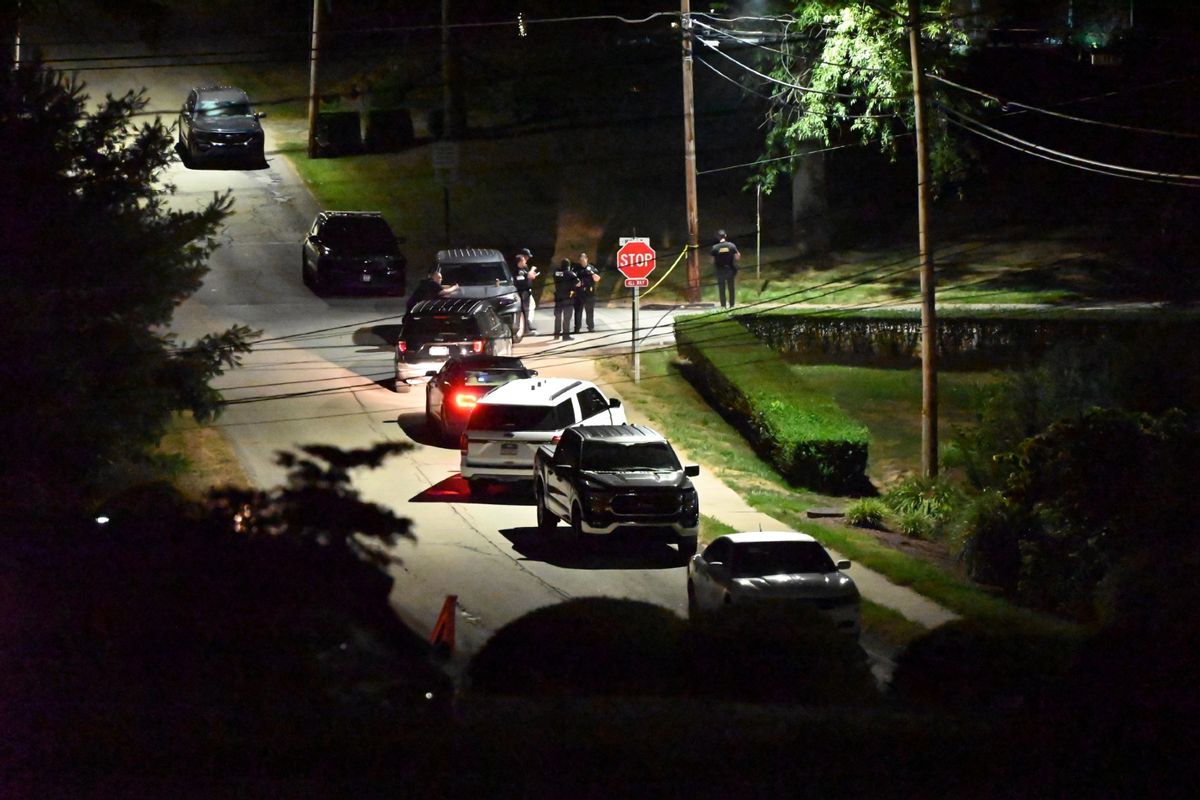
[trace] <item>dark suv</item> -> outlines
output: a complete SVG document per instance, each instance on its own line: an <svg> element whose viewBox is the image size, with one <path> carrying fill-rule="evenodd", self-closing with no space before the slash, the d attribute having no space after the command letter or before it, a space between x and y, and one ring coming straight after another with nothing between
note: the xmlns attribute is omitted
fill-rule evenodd
<svg viewBox="0 0 1200 800"><path fill-rule="evenodd" d="M400 242L384 218L377 212L326 211L319 213L310 228L302 248L302 281L320 295L336 289L382 291L404 295L406 288L406 260L398 246Z"/></svg>
<svg viewBox="0 0 1200 800"><path fill-rule="evenodd" d="M396 391L406 391L411 384L428 381L428 372L438 370L446 360L453 356L479 354L498 356L511 356L513 343L511 331L487 302L467 299L439 299L418 302L404 317L394 357Z"/></svg>
<svg viewBox="0 0 1200 800"><path fill-rule="evenodd" d="M264 134L259 119L266 115L254 111L245 92L240 89L229 87L206 87L192 89L181 110L178 133L180 150L190 164L216 159L235 159L261 166L265 161Z"/></svg>
<svg viewBox="0 0 1200 800"><path fill-rule="evenodd" d="M459 297L485 300L493 306L500 317L512 329L515 342L519 342L525 334L524 319L520 312L520 303L510 267L502 253L495 249L473 248L461 248L438 251L435 262L441 271L443 284L448 286L457 284L460 288Z"/></svg>

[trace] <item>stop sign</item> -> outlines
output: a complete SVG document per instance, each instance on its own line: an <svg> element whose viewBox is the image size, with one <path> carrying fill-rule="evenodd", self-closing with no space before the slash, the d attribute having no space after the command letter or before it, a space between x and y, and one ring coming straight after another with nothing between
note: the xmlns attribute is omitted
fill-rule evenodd
<svg viewBox="0 0 1200 800"><path fill-rule="evenodd" d="M656 254L653 248L646 242L633 240L626 243L617 251L617 267L627 279L645 279L655 267Z"/></svg>

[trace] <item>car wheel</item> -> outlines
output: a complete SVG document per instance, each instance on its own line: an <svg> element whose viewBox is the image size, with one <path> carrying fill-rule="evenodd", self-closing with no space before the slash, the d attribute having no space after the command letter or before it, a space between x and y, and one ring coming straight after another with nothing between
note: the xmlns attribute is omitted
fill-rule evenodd
<svg viewBox="0 0 1200 800"><path fill-rule="evenodd" d="M700 609L693 582L689 579L687 582L687 589L688 611L689 618L694 618L700 611Z"/></svg>
<svg viewBox="0 0 1200 800"><path fill-rule="evenodd" d="M537 523L539 531L543 534L551 534L557 526L558 522L557 517L552 514L545 505L544 498L544 488L540 480L535 486L535 494L537 514Z"/></svg>
<svg viewBox="0 0 1200 800"><path fill-rule="evenodd" d="M685 563L696 554L698 542L696 537L683 537L678 540L678 552L682 559Z"/></svg>

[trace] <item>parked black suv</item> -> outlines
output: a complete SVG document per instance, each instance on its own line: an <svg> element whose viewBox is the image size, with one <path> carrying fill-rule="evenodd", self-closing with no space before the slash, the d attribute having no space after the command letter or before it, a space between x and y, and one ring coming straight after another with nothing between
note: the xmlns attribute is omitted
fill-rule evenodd
<svg viewBox="0 0 1200 800"><path fill-rule="evenodd" d="M513 344L511 329L500 320L493 308L486 301L463 299L438 299L418 302L405 316L395 351L395 386L397 391L406 391L411 384L427 382L429 372L437 370L450 357L460 355L483 354L495 356L511 356Z"/></svg>
<svg viewBox="0 0 1200 800"><path fill-rule="evenodd" d="M335 290L368 290L404 294L406 289L406 260L398 246L401 242L379 212L324 211L318 214L310 228L302 247L302 281L319 295Z"/></svg>
<svg viewBox="0 0 1200 800"><path fill-rule="evenodd" d="M520 312L520 303L511 270L504 256L499 250L479 248L461 248L439 251L436 256L436 264L441 269L443 285L458 285L460 289L459 297L486 300L491 304L504 322L513 330L514 341L519 342L525 334L524 319Z"/></svg>
<svg viewBox="0 0 1200 800"><path fill-rule="evenodd" d="M266 115L254 111L245 92L234 87L205 87L192 89L181 110L178 134L180 151L189 164L198 164L205 160L234 159L258 166L265 162L264 135L259 119Z"/></svg>

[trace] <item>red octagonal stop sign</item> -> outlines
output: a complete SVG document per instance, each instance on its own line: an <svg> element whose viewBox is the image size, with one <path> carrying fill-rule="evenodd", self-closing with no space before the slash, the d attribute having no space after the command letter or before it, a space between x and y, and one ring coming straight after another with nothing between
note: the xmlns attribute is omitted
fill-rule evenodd
<svg viewBox="0 0 1200 800"><path fill-rule="evenodd" d="M654 250L648 243L639 241L629 241L618 250L617 257L617 267L626 278L633 279L645 279L655 267L656 254Z"/></svg>

